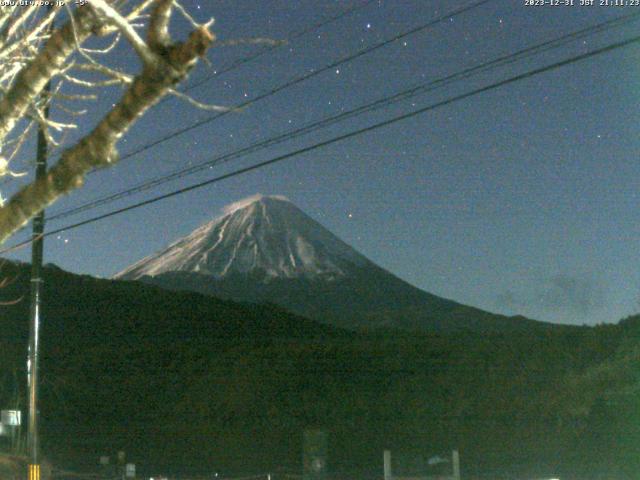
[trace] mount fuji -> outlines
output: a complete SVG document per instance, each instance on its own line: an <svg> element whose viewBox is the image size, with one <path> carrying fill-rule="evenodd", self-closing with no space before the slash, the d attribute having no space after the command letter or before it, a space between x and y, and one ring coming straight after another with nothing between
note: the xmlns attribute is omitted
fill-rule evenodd
<svg viewBox="0 0 640 480"><path fill-rule="evenodd" d="M345 328L358 329L390 328L428 332L446 332L465 331L498 332L528 331L550 328L550 324L519 317L505 317L460 304L420 290L380 267L345 243L282 196L256 195L227 206L220 217L208 222L164 249L137 262L116 275L119 280L139 280L173 290L191 290L230 300L255 303L274 303L306 317Z"/></svg>
<svg viewBox="0 0 640 480"><path fill-rule="evenodd" d="M116 276L123 278L138 278L144 274L153 277L170 272L186 272L202 274L218 280L239 274L257 276L265 283L278 279L289 279L304 278L312 280L332 281L350 275L354 269L366 267L371 262L350 247L304 213L284 197L257 195L225 207L223 216L203 225L187 236L174 243L164 250L141 260Z"/></svg>

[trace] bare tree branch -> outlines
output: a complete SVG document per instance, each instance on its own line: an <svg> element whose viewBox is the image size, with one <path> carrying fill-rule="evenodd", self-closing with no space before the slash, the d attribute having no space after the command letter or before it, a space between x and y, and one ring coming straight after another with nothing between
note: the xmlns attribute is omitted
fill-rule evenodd
<svg viewBox="0 0 640 480"><path fill-rule="evenodd" d="M63 68L64 64L75 49L76 39L83 41L90 35L96 23L95 16L90 8L84 6L77 9L73 20L54 32L48 40L41 51L29 65L21 70L9 91L0 100L0 144L23 116L28 108L42 92L46 84Z"/></svg>
<svg viewBox="0 0 640 480"><path fill-rule="evenodd" d="M0 210L0 244L36 214L61 196L81 186L86 173L93 169L105 167L117 161L116 144L142 114L164 96L174 91L175 85L185 78L198 59L204 55L215 38L204 25L193 30L185 42L171 44L168 28L172 0L156 0L149 24L146 42L129 25L128 20L103 0L92 0L92 6L98 15L91 15L86 8L79 8L72 21L54 33L32 63L18 74L29 87L14 87L0 102L0 139L5 136L22 116L49 79L62 70L64 61L69 57L76 44L89 36L92 30L103 21L115 26L131 44L144 61L142 70L129 85L122 98L106 115L89 134L74 146L64 151L59 162L49 170L47 176L24 187L9 200ZM48 125L67 129L69 125L49 121Z"/></svg>

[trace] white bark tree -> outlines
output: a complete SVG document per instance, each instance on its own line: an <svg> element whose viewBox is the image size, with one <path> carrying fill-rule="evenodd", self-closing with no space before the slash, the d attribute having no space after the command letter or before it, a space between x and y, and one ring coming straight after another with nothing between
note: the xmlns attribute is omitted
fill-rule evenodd
<svg viewBox="0 0 640 480"><path fill-rule="evenodd" d="M206 52L215 39L209 28L212 22L197 24L175 0L88 0L82 5L71 7L72 2L59 2L51 10L36 4L28 6L0 6L0 176L10 177L21 175L11 170L11 163L35 125L43 127L50 146L59 145L61 135L76 126L73 117L80 113L61 107L72 120L48 119L44 113L47 103L89 99L93 95L64 95L64 84L93 89L118 84L125 86L122 97L81 140L63 150L59 161L50 168L45 178L26 185L0 207L0 244L28 222L32 217L62 196L81 186L85 175L91 170L108 166L117 161L117 143L141 115L167 94L181 95L174 88ZM99 55L109 55L117 43L125 40L141 60L142 70L133 74L116 70L99 61ZM173 41L169 32L169 22L174 11L184 15L194 28L184 41ZM92 37L106 37L111 43L101 50L90 50L83 45ZM46 87L52 81L54 88L47 94ZM142 37L138 32L144 29L147 33Z"/></svg>

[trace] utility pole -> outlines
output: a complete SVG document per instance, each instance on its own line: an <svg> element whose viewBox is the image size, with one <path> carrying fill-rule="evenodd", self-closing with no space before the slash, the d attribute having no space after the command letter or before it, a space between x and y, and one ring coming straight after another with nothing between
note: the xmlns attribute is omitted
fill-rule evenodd
<svg viewBox="0 0 640 480"><path fill-rule="evenodd" d="M42 274L43 254L43 238L45 218L45 213L43 209L32 220L32 260L30 298L30 331L28 351L27 371L29 407L28 424L28 451L29 463L28 480L40 480L40 460L38 422L39 352L40 346L40 328L43 278ZM37 137L37 153L35 177L36 181L46 176L47 164L47 144L44 127L40 124ZM46 120L49 116L49 98L44 98L45 104L43 113ZM48 82L44 90L45 95L51 91L51 86Z"/></svg>

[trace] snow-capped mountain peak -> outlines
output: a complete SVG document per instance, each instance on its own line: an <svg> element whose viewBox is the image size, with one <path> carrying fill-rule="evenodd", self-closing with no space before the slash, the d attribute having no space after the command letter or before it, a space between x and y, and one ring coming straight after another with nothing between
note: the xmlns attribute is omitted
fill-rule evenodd
<svg viewBox="0 0 640 480"><path fill-rule="evenodd" d="M185 237L178 240L165 249L145 258L116 275L116 278L136 279L146 275L151 277L168 272L190 272L208 275L218 279L237 274L256 274L263 277L265 281L276 278L320 278L330 280L348 275L351 269L368 265L369 261L299 209L284 196L254 195L229 205L223 209L222 216L201 226Z"/></svg>

